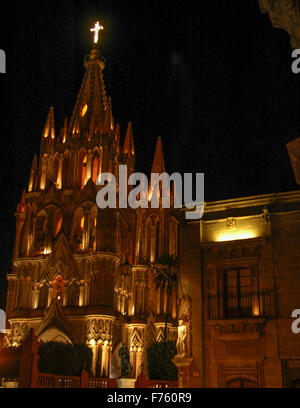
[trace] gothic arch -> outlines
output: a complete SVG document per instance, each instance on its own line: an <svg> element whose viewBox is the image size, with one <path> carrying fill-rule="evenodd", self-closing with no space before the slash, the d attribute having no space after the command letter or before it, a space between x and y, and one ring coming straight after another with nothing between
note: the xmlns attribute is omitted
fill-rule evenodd
<svg viewBox="0 0 300 408"><path fill-rule="evenodd" d="M59 154L57 153L54 154L52 161L52 177L51 177L55 185L57 185L58 172L59 166Z"/></svg>
<svg viewBox="0 0 300 408"><path fill-rule="evenodd" d="M39 285L39 303L38 301L39 308L44 308L48 307L48 302L49 286L48 282L46 280L42 280L44 281Z"/></svg>
<svg viewBox="0 0 300 408"><path fill-rule="evenodd" d="M71 170L70 172L71 154L69 150L66 150L63 154L62 174L62 186L64 187L68 187L71 183L70 176Z"/></svg>
<svg viewBox="0 0 300 408"><path fill-rule="evenodd" d="M34 234L34 252L43 252L45 248L45 242L47 233L48 221L48 215L46 209L41 209L43 210L40 210L36 217L34 229L35 229Z"/></svg>
<svg viewBox="0 0 300 408"><path fill-rule="evenodd" d="M53 236L54 238L58 235L61 230L63 218L63 214L61 210L58 207L56 211L53 215L53 220L52 218L53 226Z"/></svg>
<svg viewBox="0 0 300 408"><path fill-rule="evenodd" d="M99 149L95 148L93 154L92 158L91 175L93 181L95 185L96 184L97 178L100 172L100 156Z"/></svg>
<svg viewBox="0 0 300 408"><path fill-rule="evenodd" d="M77 185L80 190L83 190L86 180L87 168L87 153L85 149L81 148L78 154L77 171Z"/></svg>
<svg viewBox="0 0 300 408"><path fill-rule="evenodd" d="M70 283L69 282L68 289L68 306L78 306L79 304L80 285L80 284L74 277Z"/></svg>
<svg viewBox="0 0 300 408"><path fill-rule="evenodd" d="M65 283L63 278L62 275L57 275L53 283L53 292L52 297L53 299L57 297L58 298L62 300L63 300L64 294L64 289Z"/></svg>
<svg viewBox="0 0 300 408"><path fill-rule="evenodd" d="M161 236L162 238L161 229L161 223L159 218L157 217L154 222L153 237L153 249L154 255L153 253L154 262L161 254Z"/></svg>
<svg viewBox="0 0 300 408"><path fill-rule="evenodd" d="M85 216L84 209L80 206L75 210L73 218L73 225L72 229L71 240L74 244L76 249L82 249L83 247L83 238L86 220L85 222Z"/></svg>
<svg viewBox="0 0 300 408"><path fill-rule="evenodd" d="M172 256L177 257L178 249L178 227L176 222L172 221L170 224L170 231L169 250L169 254Z"/></svg>
<svg viewBox="0 0 300 408"><path fill-rule="evenodd" d="M152 224L151 219L149 216L147 220L146 219L145 234L145 254L144 254L146 259L149 260L151 259L151 253L152 255L151 246L152 227Z"/></svg>
<svg viewBox="0 0 300 408"><path fill-rule="evenodd" d="M53 326L51 326L40 334L38 338L38 341L47 342L49 341L60 342L68 344L72 344L71 340L70 339L64 332L57 328Z"/></svg>
<svg viewBox="0 0 300 408"><path fill-rule="evenodd" d="M64 264L62 261L63 260L60 260L55 267L53 275L51 277L52 280L54 280L59 276L61 276L63 278L68 278L64 276L65 265Z"/></svg>

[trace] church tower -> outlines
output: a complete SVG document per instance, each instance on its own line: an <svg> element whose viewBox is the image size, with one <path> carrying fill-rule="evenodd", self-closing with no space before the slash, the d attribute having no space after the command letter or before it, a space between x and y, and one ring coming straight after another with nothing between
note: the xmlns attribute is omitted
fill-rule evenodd
<svg viewBox="0 0 300 408"><path fill-rule="evenodd" d="M84 60L85 72L71 118L65 120L59 132L55 128L54 108L50 107L42 134L39 156L34 156L30 172L28 186L23 192L16 213L16 232L12 271L7 275L8 285L6 313L8 329L5 340L6 346L19 347L30 329L34 329L39 341L56 341L87 344L93 351L92 375L117 377L120 373L119 349L123 342L128 346L134 375L138 376L142 363L146 363L146 347L167 337L177 341L177 297L176 261L178 246L178 223L174 209L152 208L98 208L96 204L96 194L103 186L97 185L97 176L108 172L116 177L118 190L118 174L120 165L127 165L128 175L135 171L135 153L132 122L128 124L123 145L120 145L120 127L115 122L112 113L111 99L106 94L103 73L106 63L99 50L98 39L99 23L94 26L94 45ZM160 173L165 172L162 141L158 138L154 156L152 172Z"/></svg>

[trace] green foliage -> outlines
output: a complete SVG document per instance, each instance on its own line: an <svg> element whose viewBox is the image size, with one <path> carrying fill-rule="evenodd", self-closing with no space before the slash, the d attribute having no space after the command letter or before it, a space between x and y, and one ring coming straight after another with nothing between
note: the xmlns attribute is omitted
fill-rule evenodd
<svg viewBox="0 0 300 408"><path fill-rule="evenodd" d="M39 357L38 364L39 371L44 373L75 376L80 375L83 368L90 373L92 361L92 352L90 348L83 344L76 344L72 345L59 342L47 342L42 344L41 344L38 350Z"/></svg>
<svg viewBox="0 0 300 408"><path fill-rule="evenodd" d="M172 362L172 358L177 354L176 347L176 343L173 341L167 341L165 342L156 342L151 344L147 349L148 371L148 375L150 379L159 380L166 380L173 381L177 380L178 373L176 365Z"/></svg>

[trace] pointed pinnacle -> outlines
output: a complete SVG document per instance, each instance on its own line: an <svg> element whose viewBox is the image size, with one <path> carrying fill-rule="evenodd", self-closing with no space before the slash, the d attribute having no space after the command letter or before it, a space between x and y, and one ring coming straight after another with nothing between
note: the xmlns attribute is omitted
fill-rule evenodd
<svg viewBox="0 0 300 408"><path fill-rule="evenodd" d="M120 127L118 123L116 126L115 134L115 138L117 149L118 152L120 149Z"/></svg>
<svg viewBox="0 0 300 408"><path fill-rule="evenodd" d="M165 172L165 165L163 152L162 141L160 135L157 140L152 167L152 173L161 173Z"/></svg>
<svg viewBox="0 0 300 408"><path fill-rule="evenodd" d="M54 110L52 105L49 110L49 111L46 122L44 128L43 136L44 138L48 138L49 134L51 137L51 139L55 139L55 135L54 116Z"/></svg>
<svg viewBox="0 0 300 408"><path fill-rule="evenodd" d="M62 127L62 143L65 143L67 138L67 117L65 117L63 129Z"/></svg>
<svg viewBox="0 0 300 408"><path fill-rule="evenodd" d="M135 153L134 143L133 136L132 123L130 122L129 121L127 129L124 143L122 152L123 154L128 156L129 157L134 157Z"/></svg>
<svg viewBox="0 0 300 408"><path fill-rule="evenodd" d="M21 199L20 203L17 206L17 213L25 213L26 211L26 203L25 192L26 194L25 188L22 192Z"/></svg>

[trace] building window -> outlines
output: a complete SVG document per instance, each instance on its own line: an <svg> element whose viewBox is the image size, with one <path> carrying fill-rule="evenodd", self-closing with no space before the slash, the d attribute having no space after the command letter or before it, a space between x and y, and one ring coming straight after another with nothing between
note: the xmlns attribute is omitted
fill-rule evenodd
<svg viewBox="0 0 300 408"><path fill-rule="evenodd" d="M39 307L43 308L48 306L48 285L44 284L40 289L39 300Z"/></svg>
<svg viewBox="0 0 300 408"><path fill-rule="evenodd" d="M69 287L69 293L68 300L69 306L78 306L79 302L79 293L80 289L78 283L77 284L74 280L71 285Z"/></svg>
<svg viewBox="0 0 300 408"><path fill-rule="evenodd" d="M63 299L64 291L64 282L61 276L58 276L55 281L53 285L53 298L58 298L56 299L61 300Z"/></svg>
<svg viewBox="0 0 300 408"><path fill-rule="evenodd" d="M146 260L149 261L150 261L151 255L151 223L150 218L147 222L146 227Z"/></svg>
<svg viewBox="0 0 300 408"><path fill-rule="evenodd" d="M252 290L251 269L231 269L224 271L224 317L228 318L243 317L252 317Z"/></svg>
<svg viewBox="0 0 300 408"><path fill-rule="evenodd" d="M82 190L84 187L86 179L87 167L87 156L84 150L81 150L78 157L78 161L77 178L77 183L78 187Z"/></svg>
<svg viewBox="0 0 300 408"><path fill-rule="evenodd" d="M98 175L99 173L99 157L97 153L96 153L93 159L92 168L92 179L95 184L96 184Z"/></svg>

